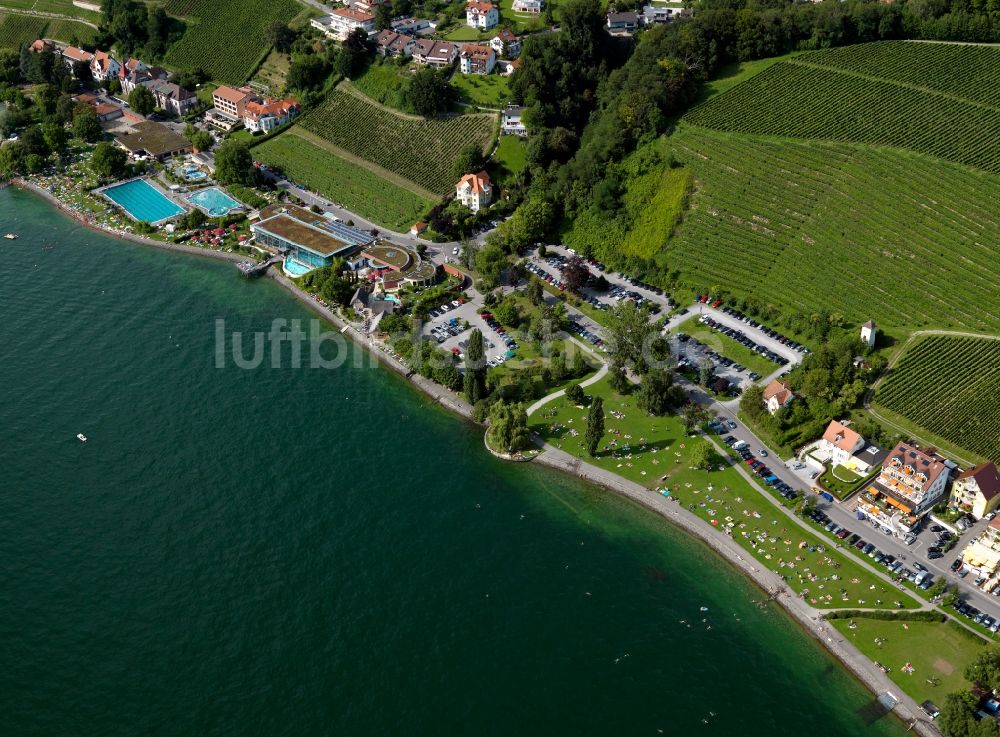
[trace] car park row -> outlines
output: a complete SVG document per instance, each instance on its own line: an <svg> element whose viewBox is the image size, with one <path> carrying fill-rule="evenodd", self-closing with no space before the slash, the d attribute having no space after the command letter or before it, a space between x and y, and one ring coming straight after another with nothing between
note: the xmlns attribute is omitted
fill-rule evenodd
<svg viewBox="0 0 1000 737"><path fill-rule="evenodd" d="M760 345L749 338L741 331L724 325L718 322L707 315L702 315L698 320L703 324L740 343L749 349L763 356L769 360L779 365L783 366L788 364L789 360L764 346ZM806 350L800 346L803 352Z"/></svg>

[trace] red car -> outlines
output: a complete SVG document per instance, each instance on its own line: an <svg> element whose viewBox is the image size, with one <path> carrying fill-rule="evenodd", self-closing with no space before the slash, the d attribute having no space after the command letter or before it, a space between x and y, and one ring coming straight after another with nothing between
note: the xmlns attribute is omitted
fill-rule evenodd
<svg viewBox="0 0 1000 737"><path fill-rule="evenodd" d="M720 300L716 300L712 302L711 307L715 308L719 307L722 303L722 301Z"/></svg>

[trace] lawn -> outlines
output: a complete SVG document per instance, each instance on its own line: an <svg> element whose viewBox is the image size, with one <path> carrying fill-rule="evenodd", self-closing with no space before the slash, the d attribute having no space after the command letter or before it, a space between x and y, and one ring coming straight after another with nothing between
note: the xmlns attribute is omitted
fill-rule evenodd
<svg viewBox="0 0 1000 737"><path fill-rule="evenodd" d="M267 141L253 149L254 157L280 168L294 180L378 224L399 232L405 232L434 203L389 182L373 173L311 143L290 131Z"/></svg>
<svg viewBox="0 0 1000 737"><path fill-rule="evenodd" d="M351 80L352 85L358 90L374 100L382 104L404 112L412 112L404 100L404 93L411 73L408 67L401 67L391 60L384 60L380 57L376 56L375 60L368 66L364 73Z"/></svg>
<svg viewBox="0 0 1000 737"><path fill-rule="evenodd" d="M500 109L509 101L511 96L508 78L495 72L489 75L466 74L456 71L450 81L458 92L459 99L463 102L481 106Z"/></svg>
<svg viewBox="0 0 1000 737"><path fill-rule="evenodd" d="M571 454L651 489L650 493L668 492L709 524L726 533L764 565L785 578L787 585L817 608L874 607L897 608L896 601L907 607L916 607L916 601L840 552L829 548L819 536L788 518L761 489L752 486L734 467L725 463L723 470L704 471L691 468L692 452L707 440L687 435L678 416L650 417L637 408L634 396L618 396L604 380L584 390L588 394L604 398L607 431L596 458L590 458L583 447L587 409L574 406L565 398L556 399L528 418L530 427L545 440Z"/></svg>
<svg viewBox="0 0 1000 737"><path fill-rule="evenodd" d="M291 61L290 56L275 50L272 50L254 76L253 81L267 86L271 95L276 96L283 94Z"/></svg>
<svg viewBox="0 0 1000 737"><path fill-rule="evenodd" d="M751 350L735 340L719 332L712 330L698 322L697 316L693 316L680 324L674 332L682 332L698 340L720 354L763 376L767 376L779 367L777 364Z"/></svg>
<svg viewBox="0 0 1000 737"><path fill-rule="evenodd" d="M546 27L542 14L522 13L515 13L512 8L514 0L500 0L499 7L501 20L510 22L513 26L513 30L516 32L527 30L539 30ZM558 15L557 6L559 0L548 0L548 2L553 3L554 17L554 21L558 24Z"/></svg>
<svg viewBox="0 0 1000 737"><path fill-rule="evenodd" d="M501 135L499 145L491 163L491 175L494 181L502 186L508 185L514 182L526 166L526 142L517 136L509 135Z"/></svg>
<svg viewBox="0 0 1000 737"><path fill-rule="evenodd" d="M939 708L943 705L945 695L969 687L963 675L966 665L972 662L986 643L951 620L944 622L905 622L858 618L852 620L840 619L828 621L847 639L851 641L865 656L887 667L889 678L919 703L930 698ZM903 670L907 663L912 664L913 672L909 674Z"/></svg>
<svg viewBox="0 0 1000 737"><path fill-rule="evenodd" d="M483 40L484 41L489 39L496 35L496 28L489 31L481 31L475 28L468 26L463 23L455 29L445 34L444 39L456 42L470 42Z"/></svg>
<svg viewBox="0 0 1000 737"><path fill-rule="evenodd" d="M823 473L819 478L820 485L839 499L842 500L859 487L864 478L842 466L836 466ZM872 475L878 473L877 469Z"/></svg>

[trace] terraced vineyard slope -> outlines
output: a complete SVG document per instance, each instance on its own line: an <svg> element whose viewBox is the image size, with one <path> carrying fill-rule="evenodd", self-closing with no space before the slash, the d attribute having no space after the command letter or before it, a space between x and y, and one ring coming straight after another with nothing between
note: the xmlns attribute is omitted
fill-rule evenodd
<svg viewBox="0 0 1000 737"><path fill-rule="evenodd" d="M463 115L440 119L429 119L404 115L373 102L355 91L341 87L334 91L321 106L303 118L299 125L334 146L399 176L436 195L443 195L454 187L453 165L462 148L473 142L486 151L497 135L497 116L486 114Z"/></svg>
<svg viewBox="0 0 1000 737"><path fill-rule="evenodd" d="M1000 340L968 337L927 336L911 347L878 388L875 397L877 408L884 407L917 425L920 431L929 431L949 442L971 451L981 457L1000 462L1000 406L996 399L1000 394Z"/></svg>
<svg viewBox="0 0 1000 737"><path fill-rule="evenodd" d="M914 42L888 42L800 55L775 65L691 111L685 118L691 124L738 133L864 143L903 148L1000 173L1000 99L1000 49Z"/></svg>
<svg viewBox="0 0 1000 737"><path fill-rule="evenodd" d="M275 21L288 22L304 8L294 0L168 0L165 9L171 15L191 20L182 38L170 48L165 60L167 65L184 69L203 68L213 79L223 82L240 83L249 78L269 51L268 29Z"/></svg>
<svg viewBox="0 0 1000 737"><path fill-rule="evenodd" d="M29 43L41 36L48 22L47 18L27 15L0 12L0 48L13 49L20 49L25 43Z"/></svg>

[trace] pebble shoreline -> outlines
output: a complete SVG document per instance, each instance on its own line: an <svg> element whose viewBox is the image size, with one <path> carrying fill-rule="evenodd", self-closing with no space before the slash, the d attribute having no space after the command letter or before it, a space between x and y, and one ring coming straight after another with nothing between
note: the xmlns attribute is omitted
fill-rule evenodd
<svg viewBox="0 0 1000 737"><path fill-rule="evenodd" d="M889 691L900 700L892 712L914 732L924 737L942 737L936 725L923 714L914 700L905 694L881 671L822 618L820 612L785 590L783 580L771 571L757 566L755 560L744 557L744 550L730 537L709 527L682 505L635 483L587 463L546 444L541 453L531 460L552 469L567 473L616 493L658 515L699 540L745 575L784 609L808 633L844 665L864 686L876 695ZM463 399L410 369L377 346L374 342L296 285L280 271L271 268L267 274L307 307L328 321L365 350L370 359L391 369L448 410L472 423L472 407ZM85 227L138 244L176 252L234 262L246 260L237 254L159 241L102 226L79 214L42 187L21 179L11 179L12 185L35 193Z"/></svg>

